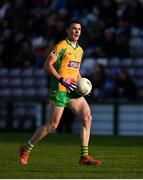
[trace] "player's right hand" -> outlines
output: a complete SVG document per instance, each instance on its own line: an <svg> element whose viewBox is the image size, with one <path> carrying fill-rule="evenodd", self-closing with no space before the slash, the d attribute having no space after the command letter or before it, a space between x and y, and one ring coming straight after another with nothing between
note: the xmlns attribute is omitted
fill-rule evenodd
<svg viewBox="0 0 143 180"><path fill-rule="evenodd" d="M69 93L76 89L76 84L74 79L72 78L62 78L62 80L60 81L62 85L66 87L66 88Z"/></svg>

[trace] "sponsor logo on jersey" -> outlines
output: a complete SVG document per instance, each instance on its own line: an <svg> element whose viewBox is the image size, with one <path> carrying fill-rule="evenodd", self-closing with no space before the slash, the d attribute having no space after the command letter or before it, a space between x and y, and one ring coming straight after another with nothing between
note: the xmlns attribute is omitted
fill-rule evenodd
<svg viewBox="0 0 143 180"><path fill-rule="evenodd" d="M73 68L79 68L80 63L76 61L69 61L68 65L66 66Z"/></svg>

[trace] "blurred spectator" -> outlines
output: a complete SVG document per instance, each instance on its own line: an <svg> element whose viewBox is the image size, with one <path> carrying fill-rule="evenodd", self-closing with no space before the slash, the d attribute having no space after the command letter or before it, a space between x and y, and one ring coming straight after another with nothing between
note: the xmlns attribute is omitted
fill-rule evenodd
<svg viewBox="0 0 143 180"><path fill-rule="evenodd" d="M138 27L142 27L143 13L143 8L141 3L140 0L134 0L132 1L131 2L129 8L129 20L132 26Z"/></svg>
<svg viewBox="0 0 143 180"><path fill-rule="evenodd" d="M4 31L3 34L3 38L1 38L1 52L0 52L2 60L1 58L1 61L3 66L6 67L11 67L13 63L14 49L14 38L12 32L8 29Z"/></svg>
<svg viewBox="0 0 143 180"><path fill-rule="evenodd" d="M68 0L61 0L63 1L59 0L55 0L55 8L56 12L57 12L62 9L66 9L67 7Z"/></svg>
<svg viewBox="0 0 143 180"><path fill-rule="evenodd" d="M95 69L95 71L86 77L91 81L93 88L93 92L92 90L91 96L92 96L97 99L100 98L104 97L103 96L102 89L102 87L106 79L105 69L104 65L100 64L96 64Z"/></svg>
<svg viewBox="0 0 143 180"><path fill-rule="evenodd" d="M3 54L4 50L4 44L2 40L0 42L0 66L3 66L4 58L4 52Z"/></svg>
<svg viewBox="0 0 143 180"><path fill-rule="evenodd" d="M102 94L102 98L105 99L111 99L115 98L116 83L116 76L111 76L107 78L106 79L103 85L101 90Z"/></svg>
<svg viewBox="0 0 143 180"><path fill-rule="evenodd" d="M34 36L38 35L36 36L41 36L45 34L46 30L46 20L44 15L42 9L38 8L40 9L36 9L36 10L29 20L29 24L28 22L29 27L30 35Z"/></svg>
<svg viewBox="0 0 143 180"><path fill-rule="evenodd" d="M112 69L111 73L107 77L107 75L105 71L105 66L101 64L98 64L96 68L96 69L95 73L93 77L95 78L90 80L93 84L93 94L92 94L95 99L98 100L112 99L116 97L116 83L118 75L118 69Z"/></svg>
<svg viewBox="0 0 143 180"><path fill-rule="evenodd" d="M116 98L127 98L128 100L132 100L136 98L138 93L137 88L134 82L131 78L127 71L123 69L122 68L119 72L118 77L116 81Z"/></svg>
<svg viewBox="0 0 143 180"><path fill-rule="evenodd" d="M100 19L104 20L106 24L107 27L115 26L116 25L117 17L117 13L116 15L117 9L117 5L115 1L113 0L101 0L100 13Z"/></svg>
<svg viewBox="0 0 143 180"><path fill-rule="evenodd" d="M116 93L117 81L119 73L119 69L114 67L113 66L110 70L110 72L107 76L106 74L106 78L103 85L102 84L102 89L101 89L103 96L104 99L111 99L116 98Z"/></svg>
<svg viewBox="0 0 143 180"><path fill-rule="evenodd" d="M140 29L136 27L132 27L131 30L131 36L129 42L130 51L130 55L133 57L139 57L143 56L143 31Z"/></svg>
<svg viewBox="0 0 143 180"><path fill-rule="evenodd" d="M13 64L14 62L14 67L24 67L22 68L32 66L36 63L35 62L34 57L30 43L25 39L23 39L21 43L21 46L18 52L17 51L17 55L14 57Z"/></svg>
<svg viewBox="0 0 143 180"><path fill-rule="evenodd" d="M121 32L122 33L117 34L116 38L115 39L115 44L116 42L115 49L115 55L118 57L124 58L125 57L129 57L129 43L127 37L126 35L125 37L125 34Z"/></svg>
<svg viewBox="0 0 143 180"><path fill-rule="evenodd" d="M32 48L33 54L35 58L35 65L38 67L43 67L43 64L47 56L46 50L47 43L46 38L45 40L43 36L35 36L34 38L33 36L32 43Z"/></svg>
<svg viewBox="0 0 143 180"><path fill-rule="evenodd" d="M10 6L10 1L8 0L3 0L5 1L1 2L3 4L0 4L1 5L0 8L0 19L4 18L7 10Z"/></svg>
<svg viewBox="0 0 143 180"><path fill-rule="evenodd" d="M115 50L116 46L115 37L115 30L112 28L108 29L106 29L104 33L104 35L101 42L102 43L101 45L102 53L101 55L105 57L109 57L108 58L116 55Z"/></svg>

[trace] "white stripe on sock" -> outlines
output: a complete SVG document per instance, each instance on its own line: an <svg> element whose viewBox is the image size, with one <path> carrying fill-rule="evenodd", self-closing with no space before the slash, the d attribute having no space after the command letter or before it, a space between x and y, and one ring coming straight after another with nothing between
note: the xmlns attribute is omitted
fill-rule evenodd
<svg viewBox="0 0 143 180"><path fill-rule="evenodd" d="M30 141L28 141L28 143L33 149L34 145L33 144L32 145Z"/></svg>

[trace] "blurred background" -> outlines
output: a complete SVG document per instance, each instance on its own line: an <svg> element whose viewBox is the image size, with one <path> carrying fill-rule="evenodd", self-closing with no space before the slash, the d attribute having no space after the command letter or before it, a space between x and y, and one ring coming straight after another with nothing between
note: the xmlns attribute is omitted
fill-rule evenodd
<svg viewBox="0 0 143 180"><path fill-rule="evenodd" d="M103 135L143 135L143 42L143 0L57 0L1 0L0 3L0 100L0 131L16 131L20 132L27 131L32 131L36 129L46 121L47 101L47 97L49 85L49 75L43 70L43 64L48 54L56 43L65 38L65 26L67 21L72 18L80 19L83 24L82 35L79 44L84 48L84 56L81 68L81 72L82 76L89 78L93 85L92 93L86 98L90 105L92 112L93 119L91 133ZM69 110L66 108L64 114L58 128L55 133L79 133L79 122Z"/></svg>

